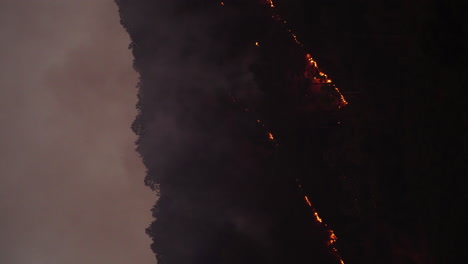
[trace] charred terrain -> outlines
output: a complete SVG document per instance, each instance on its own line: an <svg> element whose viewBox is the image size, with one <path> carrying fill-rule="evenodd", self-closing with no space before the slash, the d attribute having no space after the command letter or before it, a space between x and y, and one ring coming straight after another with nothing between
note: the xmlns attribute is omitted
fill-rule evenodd
<svg viewBox="0 0 468 264"><path fill-rule="evenodd" d="M160 264L199 263L341 263L442 263L455 263L455 236L463 209L455 203L463 198L458 170L466 173L466 113L463 109L464 96L456 89L467 82L461 64L467 60L462 37L466 29L456 3L432 1L420 3L373 1L190 1L117 0L122 24L130 35L135 69L140 73L138 115L132 127L138 137L137 148L147 169L146 184L161 194L153 210L155 220L146 231L154 240L152 247Z"/></svg>

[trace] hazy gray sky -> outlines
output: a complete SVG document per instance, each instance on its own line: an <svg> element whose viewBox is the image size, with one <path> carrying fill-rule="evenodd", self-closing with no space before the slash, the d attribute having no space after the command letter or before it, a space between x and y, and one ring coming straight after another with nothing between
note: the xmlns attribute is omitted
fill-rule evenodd
<svg viewBox="0 0 468 264"><path fill-rule="evenodd" d="M155 201L155 195L143 185L144 169L137 155L133 150L135 137L129 128L135 114L137 76L131 66L132 57L128 49L129 38L120 25L116 6L112 0L1 0L0 5L0 183L0 263L29 264L122 263L155 263L144 228L152 221L149 210Z"/></svg>

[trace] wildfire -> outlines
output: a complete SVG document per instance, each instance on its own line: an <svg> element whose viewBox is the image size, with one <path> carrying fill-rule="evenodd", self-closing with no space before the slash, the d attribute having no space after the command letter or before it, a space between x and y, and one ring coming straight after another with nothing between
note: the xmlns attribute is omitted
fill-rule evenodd
<svg viewBox="0 0 468 264"><path fill-rule="evenodd" d="M313 84L326 84L331 85L340 97L340 102L337 108L340 108L348 104L344 97L336 86L334 86L332 80L326 74L319 70L317 62L315 61L309 53L306 54L306 59L308 63L308 67L306 67L306 72L304 73L306 77L311 79ZM323 225L327 229L329 234L327 244L336 255L341 264L344 264L344 262L338 254L338 250L334 246L335 241L336 243L337 237L333 230L329 229L317 212L313 207L311 202L307 195L304 195L304 199L307 204L311 209L313 213L315 221ZM280 16L273 11L272 19L283 24L287 24L286 20L282 20ZM291 35L293 39L298 45L302 47L303 45L298 39L291 29L287 28L286 29ZM268 138L269 140L273 141L275 140L273 135L271 132L267 132ZM276 8L272 0L267 0L267 2L271 8ZM297 178L296 180L297 184L300 191L303 193L302 186ZM255 41L255 46L259 47L259 42ZM261 120L257 120L257 123L262 124L263 127L266 126L259 121ZM236 102L236 100L233 96L231 101ZM220 2L221 5L224 6L224 2ZM244 111L249 111L246 107Z"/></svg>
<svg viewBox="0 0 468 264"><path fill-rule="evenodd" d="M327 245L330 247L332 251L334 251L338 258L341 264L344 264L344 262L341 258L338 253L338 251L334 246L335 241L336 243L337 237L332 229L328 229L328 238ZM316 210L313 207L311 202L307 195L304 195L304 199L308 206L310 207L317 222L322 224L325 227L327 227L327 224L323 223L323 221ZM302 186L299 181L299 179L295 179L300 191L302 192Z"/></svg>
<svg viewBox="0 0 468 264"><path fill-rule="evenodd" d="M323 84L323 83L331 85L339 97L339 101L338 108L340 108L347 105L348 103L342 94L337 87L333 85L333 81L328 77L328 75L323 72L319 70L317 62L314 60L310 54L306 54L306 59L308 63L308 68L307 66L304 74L306 78L311 78L313 84Z"/></svg>
<svg viewBox="0 0 468 264"><path fill-rule="evenodd" d="M332 86L335 92L338 94L339 98L338 108L340 108L347 105L348 103L341 92L337 87L333 85L333 82L326 74L319 70L317 63L310 54L306 54L306 58L309 63L309 65L313 69L306 70L305 74L312 78L312 83L317 84L321 83L325 83ZM286 27L286 30L289 32L295 43L302 47L303 45L298 39L297 37L290 28ZM273 12L272 18L277 21L283 24L283 25L287 25L287 21L282 19L279 15ZM271 8L275 9L275 4L274 6L273 0L267 0L267 2ZM309 75L308 70L309 71L313 74Z"/></svg>

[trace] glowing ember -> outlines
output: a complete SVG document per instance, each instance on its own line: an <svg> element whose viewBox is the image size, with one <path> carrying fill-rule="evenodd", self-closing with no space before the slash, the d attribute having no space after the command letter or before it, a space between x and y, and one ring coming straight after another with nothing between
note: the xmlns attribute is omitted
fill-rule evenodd
<svg viewBox="0 0 468 264"><path fill-rule="evenodd" d="M271 0L267 0L267 1L272 9L273 8L275 7L273 1Z"/></svg>
<svg viewBox="0 0 468 264"><path fill-rule="evenodd" d="M270 140L274 140L274 137L272 133L270 132L268 132L268 136Z"/></svg>
<svg viewBox="0 0 468 264"><path fill-rule="evenodd" d="M318 65L317 64L313 59L310 54L306 54L306 57L309 62L309 64L315 68L318 68Z"/></svg>
<svg viewBox="0 0 468 264"><path fill-rule="evenodd" d="M317 221L321 223L323 222L321 218L320 217L317 212L314 212L314 215Z"/></svg>
<svg viewBox="0 0 468 264"><path fill-rule="evenodd" d="M255 42L255 46L259 47L257 46L259 46L259 42Z"/></svg>
<svg viewBox="0 0 468 264"><path fill-rule="evenodd" d="M220 5L224 6L224 2L220 2Z"/></svg>
<svg viewBox="0 0 468 264"><path fill-rule="evenodd" d="M335 241L336 243L337 238L333 231L331 230L329 231L330 239L330 244L334 243Z"/></svg>

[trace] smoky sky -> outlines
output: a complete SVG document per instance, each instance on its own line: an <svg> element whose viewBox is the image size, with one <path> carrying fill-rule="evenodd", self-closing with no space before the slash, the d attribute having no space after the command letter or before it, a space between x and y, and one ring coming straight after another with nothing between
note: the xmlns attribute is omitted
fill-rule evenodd
<svg viewBox="0 0 468 264"><path fill-rule="evenodd" d="M1 122L0 139L0 263L154 263L155 259L149 248L150 240L143 230L152 221L149 211L157 196L143 185L144 168L134 148L136 137L129 128L135 115L137 73L132 69L132 57L128 48L129 38L120 24L116 5L112 0L22 1L7 0L0 3L0 118Z"/></svg>

